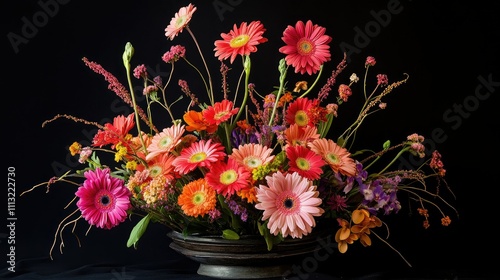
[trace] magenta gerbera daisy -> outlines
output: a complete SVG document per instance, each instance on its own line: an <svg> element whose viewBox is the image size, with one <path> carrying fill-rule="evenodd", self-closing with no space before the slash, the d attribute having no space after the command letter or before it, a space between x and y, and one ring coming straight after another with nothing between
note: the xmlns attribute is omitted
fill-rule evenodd
<svg viewBox="0 0 500 280"><path fill-rule="evenodd" d="M260 21L253 21L249 24L246 22L241 23L239 29L236 24L233 26L233 30L226 34L222 32L221 36L223 40L216 40L214 49L216 57L221 61L230 57L230 63L233 63L237 55L243 56L258 51L256 46L267 41L267 38L262 36L265 31L265 29Z"/></svg>
<svg viewBox="0 0 500 280"><path fill-rule="evenodd" d="M225 99L220 102L216 102L213 106L210 106L202 112L204 119L211 125L218 125L226 121L234 115L238 113L239 108L233 108L233 102Z"/></svg>
<svg viewBox="0 0 500 280"><path fill-rule="evenodd" d="M182 175L186 174L198 167L203 167L210 168L212 164L220 160L223 160L226 155L224 151L224 146L216 142L212 143L211 139L207 140L202 140L193 143L188 147L182 150L179 156L175 158L172 164L175 168L174 170Z"/></svg>
<svg viewBox="0 0 500 280"><path fill-rule="evenodd" d="M226 197L232 195L236 192L249 187L249 179L251 174L244 166L240 165L232 158L228 158L227 163L223 161L220 161L212 165L210 170L205 177L209 185L219 193Z"/></svg>
<svg viewBox="0 0 500 280"><path fill-rule="evenodd" d="M267 147L260 144L252 143L241 145L237 148L233 148L231 154L227 156L236 160L240 164L246 167L250 171L263 165L268 163L273 160L275 156L272 155L273 149Z"/></svg>
<svg viewBox="0 0 500 280"><path fill-rule="evenodd" d="M303 146L289 146L286 150L286 154L289 161L289 171L296 172L300 175L310 180L314 180L319 179L323 172L322 168L325 164L325 162L322 158L322 156L317 154L309 149Z"/></svg>
<svg viewBox="0 0 500 280"><path fill-rule="evenodd" d="M125 220L127 216L127 212L131 207L130 198L131 194L129 190L125 185L124 181L118 178L111 176L109 168L104 169L96 168L98 169L86 171L84 175L86 179L78 189L75 195L80 198L76 204L80 210L84 219L90 224L102 229L109 229L119 224Z"/></svg>
<svg viewBox="0 0 500 280"><path fill-rule="evenodd" d="M184 28L188 25L193 15L197 8L194 5L190 4L188 6L180 8L180 9L171 20L169 25L165 28L165 36L172 40L180 33L182 32Z"/></svg>
<svg viewBox="0 0 500 280"><path fill-rule="evenodd" d="M322 156L325 161L334 171L349 176L356 176L356 165L355 161L351 157L350 152L346 149L340 146L330 139L321 138L316 140L309 144L312 151Z"/></svg>
<svg viewBox="0 0 500 280"><path fill-rule="evenodd" d="M152 138L151 143L147 148L148 152L146 159L148 161L160 154L169 152L177 145L181 142L181 138L185 131L185 126L180 124L172 126L168 128L163 129L163 131L157 134Z"/></svg>
<svg viewBox="0 0 500 280"><path fill-rule="evenodd" d="M289 25L283 33L282 40L287 44L279 49L280 52L286 55L285 60L288 65L292 65L295 69L295 73L299 72L303 74L307 72L310 75L315 74L325 62L329 61L331 56L328 43L330 43L332 39L331 37L325 34L326 29L313 23L309 20L305 23L299 20L294 27Z"/></svg>
<svg viewBox="0 0 500 280"><path fill-rule="evenodd" d="M267 226L272 234L277 235L281 233L283 237L291 236L294 238L300 238L311 233L312 229L316 224L314 217L323 215L324 211L320 206L323 201L318 197L319 193L314 185L307 179L300 176L297 172L284 174L278 171L271 176L266 176L267 185L260 185L257 189L257 197L258 203L254 206L260 210L264 210L262 220L269 220Z"/></svg>

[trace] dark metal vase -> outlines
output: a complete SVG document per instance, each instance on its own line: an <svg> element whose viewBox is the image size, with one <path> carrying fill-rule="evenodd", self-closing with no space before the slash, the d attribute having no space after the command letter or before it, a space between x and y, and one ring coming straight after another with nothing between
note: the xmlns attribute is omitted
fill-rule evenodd
<svg viewBox="0 0 500 280"><path fill-rule="evenodd" d="M173 231L167 234L172 240L170 246L172 249L189 258L200 263L197 274L222 279L282 279L292 274L292 266L299 263L310 254L321 249L325 239L332 236L316 234L311 234L301 239L287 239L280 243L274 246L272 250L268 251L265 241L262 236L243 236L238 240L227 240L217 236L184 236L180 233Z"/></svg>

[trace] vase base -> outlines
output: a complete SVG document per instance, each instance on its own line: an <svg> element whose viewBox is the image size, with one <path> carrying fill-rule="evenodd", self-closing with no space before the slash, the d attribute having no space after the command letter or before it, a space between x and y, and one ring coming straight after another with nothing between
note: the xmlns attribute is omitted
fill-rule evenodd
<svg viewBox="0 0 500 280"><path fill-rule="evenodd" d="M200 264L197 273L205 276L222 279L270 279L283 279L283 275L291 270L289 265L263 266L250 266L228 265L220 265L204 264Z"/></svg>

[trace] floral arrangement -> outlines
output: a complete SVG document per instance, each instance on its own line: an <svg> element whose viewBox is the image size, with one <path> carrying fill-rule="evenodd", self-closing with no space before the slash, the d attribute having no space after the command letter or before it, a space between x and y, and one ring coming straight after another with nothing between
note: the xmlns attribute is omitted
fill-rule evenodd
<svg viewBox="0 0 500 280"><path fill-rule="evenodd" d="M201 47L189 25L198 8L190 4L178 10L165 30L165 36L172 42L185 31L191 36L205 67L199 69L188 60L189 55L183 45L173 45L161 58L171 69L168 80L149 76L144 63L132 68L133 46L127 42L123 56L129 90L98 63L83 57L84 64L105 78L111 90L133 108L133 114L113 116L113 122L103 125L69 115L57 115L43 126L62 117L98 127L90 147L76 142L70 146L70 153L78 158L83 167L33 187L63 182L77 186L74 199L75 209L59 226L56 235L83 219L92 227L110 229L124 222L133 214L142 217L131 233L127 246L135 246L151 222L160 223L185 235L200 234L218 235L228 239L237 239L244 235L262 235L271 251L274 245L287 238L302 238L310 234L321 224L332 229L341 254L357 241L364 246L371 246L373 236L391 246L373 230L384 225L383 216L396 213L403 207L400 201L403 195L414 202L426 228L430 225L429 205L438 211L442 225L447 226L452 221L441 206L456 211L439 193L440 186L446 185L444 168L439 151L425 152L424 137L415 133L403 138L395 145L389 141L378 144L380 150L362 149L353 151L356 133L366 118L386 108L385 97L409 79L406 73L401 80L390 83L386 74L376 74L376 82L368 73L377 64L373 56L366 57L364 78L361 82L357 74L350 74L347 82L336 84L347 66L346 55L338 64L322 87L317 87L325 64L331 60L329 44L332 40L324 28L309 20L286 27L281 38L284 44L278 51L284 56L278 64L279 78L277 86L268 94L259 94L257 85L252 83L251 57L256 55L259 45L267 42L264 25L260 21L244 22L225 33L213 45L214 56L220 61L220 86L216 87ZM330 130L331 125L340 119L341 105L349 101L354 94L363 100L357 117L345 131ZM179 63L185 63L194 69L187 77L199 77L207 95L192 92L188 80L179 79L176 88L172 78ZM402 170L394 167L399 158L407 154L426 159L422 165L410 170ZM136 79L143 84L144 104L138 104L134 86ZM235 84L229 80L229 73L241 58L241 71ZM293 87L288 83L290 74L298 77ZM181 99L188 100L185 108L177 108ZM159 114L154 108L164 109ZM333 91L339 94L332 98Z"/></svg>

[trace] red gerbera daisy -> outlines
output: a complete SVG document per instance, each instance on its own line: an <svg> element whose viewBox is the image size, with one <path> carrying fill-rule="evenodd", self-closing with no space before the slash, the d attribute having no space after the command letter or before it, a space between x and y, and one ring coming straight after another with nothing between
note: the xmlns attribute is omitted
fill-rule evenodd
<svg viewBox="0 0 500 280"><path fill-rule="evenodd" d="M92 145L96 147L101 147L105 145L112 144L112 148L120 142L125 142L125 138L130 130L135 126L134 117L134 113L131 113L126 117L122 115L114 117L113 124L107 122L104 126L104 130L99 130L94 136Z"/></svg>
<svg viewBox="0 0 500 280"><path fill-rule="evenodd" d="M222 32L221 36L224 40L216 40L214 49L216 57L221 61L230 57L230 63L233 63L237 55L244 56L257 51L257 45L261 43L267 42L267 39L262 36L266 29L263 26L260 21L253 21L249 24L246 22L241 23L239 29L236 24L233 26L233 30L226 34Z"/></svg>
<svg viewBox="0 0 500 280"><path fill-rule="evenodd" d="M279 51L287 56L285 58L287 65L292 65L295 69L295 73L299 72L303 74L307 72L310 75L315 74L325 62L329 61L331 57L328 44L332 39L331 37L325 34L326 29L317 25L313 25L312 21L308 20L305 24L301 21L298 21L294 27L289 25L283 33L282 40L287 44L279 49Z"/></svg>
<svg viewBox="0 0 500 280"><path fill-rule="evenodd" d="M323 173L322 166L325 165L325 161L322 158L322 156L315 153L309 149L305 147L301 146L289 146L286 150L286 154L289 161L289 171L296 172L300 175L310 180L314 180L319 179L321 174Z"/></svg>
<svg viewBox="0 0 500 280"><path fill-rule="evenodd" d="M301 127L309 125L313 125L313 119L310 115L310 110L313 106L312 101L306 98L298 98L290 104L287 110L286 115L286 121L289 125L296 124Z"/></svg>
<svg viewBox="0 0 500 280"><path fill-rule="evenodd" d="M217 193L221 194L226 197L231 195L238 191L243 189L249 187L249 183L250 173L244 166L240 165L233 158L228 158L228 162L220 161L213 165L212 166L210 172L207 173L205 177L209 185L217 191Z"/></svg>
<svg viewBox="0 0 500 280"><path fill-rule="evenodd" d="M202 112L205 119L210 125L218 125L228 120L232 116L238 113L239 108L233 108L233 102L225 99L220 102L216 102L213 106L210 106Z"/></svg>

